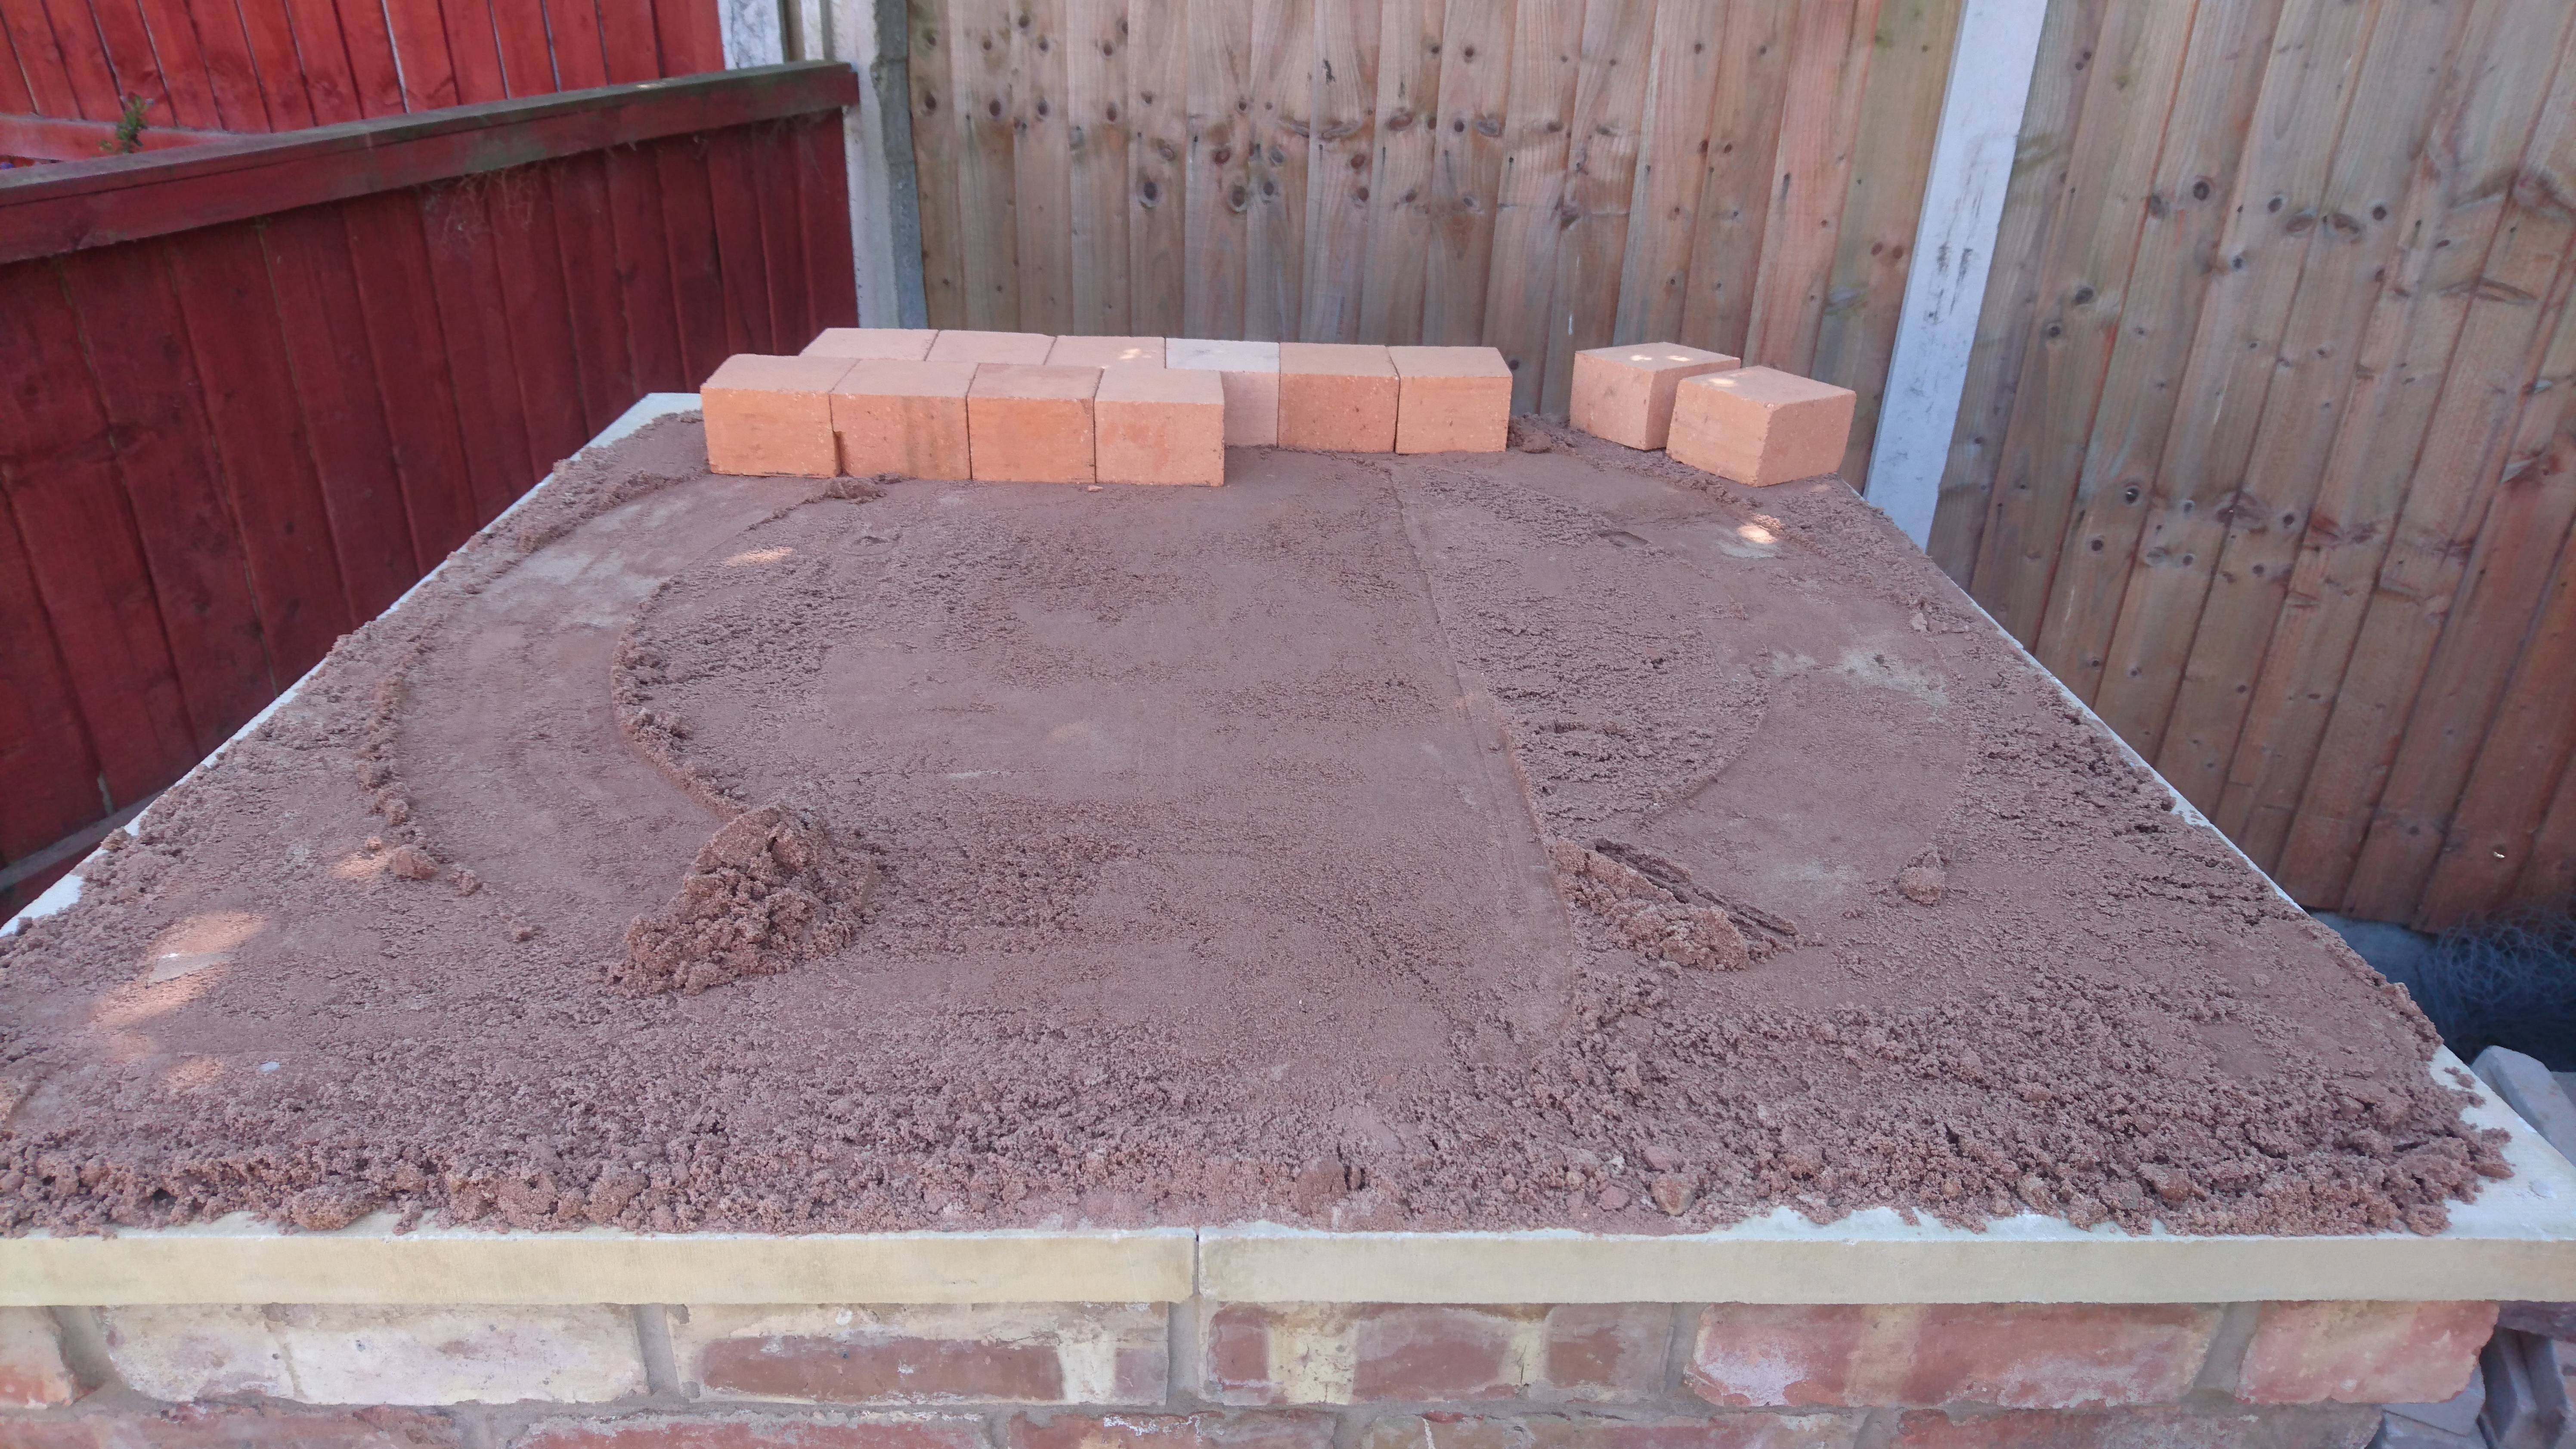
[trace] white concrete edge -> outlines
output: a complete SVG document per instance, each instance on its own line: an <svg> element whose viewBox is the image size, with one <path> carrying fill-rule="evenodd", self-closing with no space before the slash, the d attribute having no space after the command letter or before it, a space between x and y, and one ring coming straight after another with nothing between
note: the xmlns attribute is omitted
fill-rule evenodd
<svg viewBox="0 0 2576 1449"><path fill-rule="evenodd" d="M213 1223L84 1238L0 1237L0 1307L152 1303L1038 1302L1304 1301L1395 1302L2212 1302L2305 1299L2347 1300L2576 1299L2576 1169L2490 1092L2463 1113L2475 1126L2504 1128L2513 1176L2454 1209L2445 1233L2286 1238L2135 1235L2027 1213L1973 1230L1904 1220L1884 1207L1818 1225L1786 1209L1711 1233L1646 1236L1573 1231L1384 1233L1326 1232L1261 1224L1199 1229L785 1235L495 1232L430 1225L399 1234L383 1213L334 1233L289 1233L238 1214ZM582 450L613 444L659 418L697 409L695 393L646 396ZM2155 771L1980 608L1990 627L2143 770ZM2171 810L2225 842L2226 837L2167 782ZM2446 1048L2431 1063L2438 1079L2465 1068ZM552 480L552 473L491 524L496 527ZM293 688L233 738L238 741L295 692ZM42 913L51 890L6 927Z"/></svg>
<svg viewBox="0 0 2576 1449"><path fill-rule="evenodd" d="M662 417L699 409L697 393L655 393L644 396L576 453L575 457L621 440ZM102 855L97 848L0 926L0 937L17 933L28 922L66 911L80 899L83 875ZM323 665L318 663L266 705L230 737L180 777L170 789L186 784L215 763L297 697ZM476 533L477 537L502 525L554 480L552 470ZM386 608L387 615L402 607L419 589L442 574L453 559L450 554ZM152 812L149 806L120 828L129 837L137 836Z"/></svg>
<svg viewBox="0 0 2576 1449"><path fill-rule="evenodd" d="M1991 263L2038 53L2047 0L1967 0L1960 23L1869 466L1866 496L1919 546L1928 542L1990 274Z"/></svg>
<svg viewBox="0 0 2576 1449"><path fill-rule="evenodd" d="M740 69L784 63L787 24L780 0L713 0L717 9L725 68Z"/></svg>

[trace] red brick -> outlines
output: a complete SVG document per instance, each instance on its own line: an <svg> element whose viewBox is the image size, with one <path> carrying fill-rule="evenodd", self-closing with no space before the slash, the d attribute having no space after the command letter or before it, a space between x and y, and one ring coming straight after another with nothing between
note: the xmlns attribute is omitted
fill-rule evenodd
<svg viewBox="0 0 2576 1449"><path fill-rule="evenodd" d="M1688 377L1740 367L1740 359L1731 355L1666 343L1646 343L1579 351L1574 358L1569 422L1577 429L1632 448L1652 450L1665 448L1678 385Z"/></svg>
<svg viewBox="0 0 2576 1449"><path fill-rule="evenodd" d="M2481 1302L2270 1302L2260 1305L2256 1331L2247 1348L2236 1395L2242 1402L2262 1404L2333 1402L2365 1404L2439 1402L2462 1390L2496 1324L2497 1304Z"/></svg>
<svg viewBox="0 0 2576 1449"><path fill-rule="evenodd" d="M1694 1393L1725 1406L1931 1406L1968 1401L2012 1408L2072 1408L2172 1402L2188 1390L2205 1357L2219 1317L2217 1310L2184 1305L1719 1305L1704 1311L1686 1378Z"/></svg>
<svg viewBox="0 0 2576 1449"><path fill-rule="evenodd" d="M1211 1394L1221 1402L1232 1404L1276 1404L1283 1398L1271 1378L1269 1316L1261 1306L1236 1304L1217 1309L1210 1317L1203 1331L1207 1386Z"/></svg>
<svg viewBox="0 0 2576 1449"><path fill-rule="evenodd" d="M824 1337L729 1338L707 1345L698 1362L699 1380L706 1388L749 1397L805 1399L826 1402L945 1402L979 1400L1028 1403L1059 1402L1065 1397L1061 1360L1053 1344L958 1341L906 1338L852 1340Z"/></svg>
<svg viewBox="0 0 2576 1449"><path fill-rule="evenodd" d="M1932 1412L1907 1413L1901 1419L1890 1449L2362 1449L2377 1431L2380 1415L2374 1410L2346 1408L2282 1408L2231 1414L2203 1414L2165 1407L2107 1412L2012 1412L1955 1418Z"/></svg>
<svg viewBox="0 0 2576 1449"><path fill-rule="evenodd" d="M1799 1414L1741 1413L1708 1418L1620 1419L1586 1415L1482 1416L1437 1414L1388 1416L1374 1420L1362 1434L1358 1449L1849 1449L1861 1422L1860 1416L1825 1413Z"/></svg>
<svg viewBox="0 0 2576 1449"><path fill-rule="evenodd" d="M183 1407L162 1411L0 1420L0 1443L11 1449L458 1449L464 1442L458 1427L442 1415L409 1409L372 1408L335 1412L307 1412L244 1407Z"/></svg>
<svg viewBox="0 0 2576 1449"><path fill-rule="evenodd" d="M1437 1305L1380 1305L1365 1310L1355 1321L1353 1339L1354 1367L1350 1398L1354 1402L1453 1402L1513 1397L1520 1389L1512 1354L1519 1324L1495 1311Z"/></svg>
<svg viewBox="0 0 2576 1449"><path fill-rule="evenodd" d="M1556 1394L1587 1399L1626 1398L1659 1394L1664 1386L1667 1354L1673 1331L1673 1310L1668 1305L1556 1305L1547 1313L1544 1374L1546 1388Z"/></svg>
<svg viewBox="0 0 2576 1449"><path fill-rule="evenodd" d="M41 1408L68 1404L79 1395L78 1385L63 1357L59 1331L50 1314L40 1308L0 1308L0 1408Z"/></svg>
<svg viewBox="0 0 2576 1449"><path fill-rule="evenodd" d="M1162 1309L1133 1305L1037 1305L795 1306L697 1306L673 1318L673 1348L682 1379L697 1382L705 1399L791 1400L843 1404L921 1405L1004 1402L1027 1404L1159 1404L1168 1397L1168 1316Z"/></svg>
<svg viewBox="0 0 2576 1449"><path fill-rule="evenodd" d="M552 1419L536 1423L511 1443L511 1449L983 1449L981 1425L977 1419L957 1417L856 1417L840 1415L789 1416L771 1413L734 1413L697 1416L650 1414L619 1418Z"/></svg>
<svg viewBox="0 0 2576 1449"><path fill-rule="evenodd" d="M1335 1420L1327 1413L1289 1410L1270 1412L1208 1412L1185 1415L1120 1415L1106 1419L1066 1414L1015 1416L1004 1429L1007 1449L1330 1449L1335 1437Z"/></svg>

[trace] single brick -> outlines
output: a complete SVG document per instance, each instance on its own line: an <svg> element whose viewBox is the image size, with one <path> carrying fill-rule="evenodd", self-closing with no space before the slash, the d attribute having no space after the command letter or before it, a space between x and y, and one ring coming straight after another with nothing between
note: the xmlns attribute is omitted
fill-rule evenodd
<svg viewBox="0 0 2576 1449"><path fill-rule="evenodd" d="M1090 483L1095 478L1095 424L1093 400L1103 374L1098 368L989 364L979 367L968 396L969 455L973 477L981 481Z"/></svg>
<svg viewBox="0 0 2576 1449"><path fill-rule="evenodd" d="M802 351L801 355L864 359L918 361L925 359L938 334L935 329L859 328L830 328L822 331Z"/></svg>
<svg viewBox="0 0 2576 1449"><path fill-rule="evenodd" d="M1582 1414L1484 1417L1449 1413L1387 1416L1373 1420L1362 1434L1357 1449L1850 1449L1862 1421L1861 1416L1829 1413L1775 1414L1754 1412L1706 1418L1614 1418Z"/></svg>
<svg viewBox="0 0 2576 1449"><path fill-rule="evenodd" d="M643 1414L617 1418L551 1419L535 1423L511 1443L511 1449L985 1449L981 1422L975 1418L919 1415L856 1416L841 1414L790 1415L746 1412L697 1416Z"/></svg>
<svg viewBox="0 0 2576 1449"><path fill-rule="evenodd" d="M64 1358L59 1328L47 1310L30 1307L0 1307L0 1408L43 1408L67 1404L79 1396L78 1384Z"/></svg>
<svg viewBox="0 0 2576 1449"><path fill-rule="evenodd" d="M1686 378L1738 368L1741 360L1731 355L1668 343L1647 343L1630 346L1589 349L1575 353L1568 421L1578 429L1634 449L1653 450L1665 448L1674 408L1676 389Z"/></svg>
<svg viewBox="0 0 2576 1449"><path fill-rule="evenodd" d="M1545 1318L1544 1387L1554 1395L1583 1400L1615 1400L1660 1396L1664 1387L1666 1359L1674 1331L1674 1312L1669 1305L1589 1304L1551 1306Z"/></svg>
<svg viewBox="0 0 2576 1449"><path fill-rule="evenodd" d="M1168 367L1214 371L1223 381L1226 415L1226 443L1230 446L1275 446L1278 442L1279 396L1279 343L1268 341L1227 341L1174 338L1165 343Z"/></svg>
<svg viewBox="0 0 2576 1449"><path fill-rule="evenodd" d="M2246 1350L2235 1397L2247 1403L2432 1403L2460 1393L2495 1327L2496 1304L2483 1302L2267 1302L2260 1306L2255 1332Z"/></svg>
<svg viewBox="0 0 2576 1449"><path fill-rule="evenodd" d="M2217 1310L2187 1305L1716 1305L1703 1312L1686 1378L1700 1397L1721 1406L1930 1406L1968 1401L2011 1408L2075 1408L2173 1402L2190 1388L2220 1320Z"/></svg>
<svg viewBox="0 0 2576 1449"><path fill-rule="evenodd" d="M615 1307L163 1306L101 1309L109 1355L121 1379L151 1398L181 1401L255 1394L302 1403L436 1405L476 1402L600 1402L646 1391L646 1383L630 1315Z"/></svg>
<svg viewBox="0 0 2576 1449"><path fill-rule="evenodd" d="M1043 365L1055 339L1047 334L942 329L927 354L927 360L1026 365Z"/></svg>
<svg viewBox="0 0 2576 1449"><path fill-rule="evenodd" d="M1705 374L1683 380L1678 387L1667 446L1669 457L1747 486L1766 486L1835 472L1841 466L1856 406L1855 392L1762 366Z"/></svg>
<svg viewBox="0 0 2576 1449"><path fill-rule="evenodd" d="M2166 1407L2099 1412L2015 1412L1950 1415L1937 1412L1905 1413L1900 1419L1890 1449L2364 1449L2378 1425L2379 1414L2365 1409L2321 1406L2224 1413L2195 1413Z"/></svg>
<svg viewBox="0 0 2576 1449"><path fill-rule="evenodd" d="M830 395L831 420L838 442L841 472L858 478L888 472L914 478L957 480L970 478L967 402L976 364L916 361L857 360Z"/></svg>
<svg viewBox="0 0 2576 1449"><path fill-rule="evenodd" d="M1045 359L1048 365L1111 368L1162 368L1166 361L1166 340L1160 337L1058 336Z"/></svg>
<svg viewBox="0 0 2576 1449"><path fill-rule="evenodd" d="M1168 1324L1161 1310L1129 1305L693 1307L671 1325L679 1374L699 1384L706 1398L898 1405L974 1402L1032 1404L1160 1404L1168 1395Z"/></svg>
<svg viewBox="0 0 2576 1449"><path fill-rule="evenodd" d="M1409 454L1448 452L1501 452L1506 447L1513 376L1497 348L1394 346L1386 350L1400 380L1395 452Z"/></svg>
<svg viewBox="0 0 2576 1449"><path fill-rule="evenodd" d="M1271 1412L1216 1411L1182 1415L1121 1414L1109 1417L1085 1417L1069 1414L1019 1415L1009 1420L1004 1429L1006 1449L1331 1449L1335 1439L1335 1421L1328 1413L1288 1410Z"/></svg>
<svg viewBox="0 0 2576 1449"><path fill-rule="evenodd" d="M833 435L829 394L853 365L848 359L828 357L773 357L745 354L728 358L700 388L710 465L719 474L833 476L838 472L838 454Z"/></svg>
<svg viewBox="0 0 2576 1449"><path fill-rule="evenodd" d="M1377 1305L1364 1310L1353 1323L1350 1402L1458 1402L1515 1397L1529 1380L1528 1361L1521 1349L1530 1315L1443 1305Z"/></svg>
<svg viewBox="0 0 2576 1449"><path fill-rule="evenodd" d="M1096 425L1095 474L1101 483L1222 485L1225 466L1225 405L1223 385L1217 373L1195 370L1114 366L1102 372L1093 405Z"/></svg>
<svg viewBox="0 0 2576 1449"><path fill-rule="evenodd" d="M1399 406L1399 380L1386 347L1373 345L1284 342L1279 344L1279 446L1314 451L1392 452Z"/></svg>
<svg viewBox="0 0 2576 1449"><path fill-rule="evenodd" d="M461 1429L443 1416L407 1409L372 1407L326 1412L259 1407L187 1405L151 1411L132 1411L37 1420L12 1420L0 1426L0 1443L11 1449L454 1449L464 1443Z"/></svg>

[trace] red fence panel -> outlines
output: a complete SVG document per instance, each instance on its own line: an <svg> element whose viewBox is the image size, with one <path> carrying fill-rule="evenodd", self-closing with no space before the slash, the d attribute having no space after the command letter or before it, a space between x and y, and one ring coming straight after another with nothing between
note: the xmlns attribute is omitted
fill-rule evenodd
<svg viewBox="0 0 2576 1449"><path fill-rule="evenodd" d="M163 787L644 392L690 390L731 346L798 346L815 327L856 323L847 210L830 192L843 175L840 108L856 98L848 67L809 63L591 91L0 175L0 871Z"/></svg>

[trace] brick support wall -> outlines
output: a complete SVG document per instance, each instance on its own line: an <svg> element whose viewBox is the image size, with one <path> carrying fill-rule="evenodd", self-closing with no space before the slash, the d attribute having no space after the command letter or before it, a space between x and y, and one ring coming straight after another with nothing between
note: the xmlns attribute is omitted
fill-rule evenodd
<svg viewBox="0 0 2576 1449"><path fill-rule="evenodd" d="M2496 1318L2494 1304L1996 1305L1927 1306L1190 1304L1171 1305L399 1307L212 1307L0 1309L0 1444L31 1449L300 1445L374 1449L1340 1449L2102 1449L2133 1445L2361 1449L2378 1425L2375 1403L2445 1399L2464 1384Z"/></svg>

